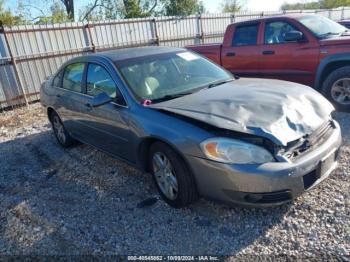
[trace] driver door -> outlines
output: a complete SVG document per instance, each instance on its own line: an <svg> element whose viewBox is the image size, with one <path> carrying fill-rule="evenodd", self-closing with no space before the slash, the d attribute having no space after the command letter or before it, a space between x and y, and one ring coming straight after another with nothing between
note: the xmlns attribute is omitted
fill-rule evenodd
<svg viewBox="0 0 350 262"><path fill-rule="evenodd" d="M85 127L84 134L83 141L96 147L106 152L125 159L131 159L131 153L129 144L130 140L130 132L128 124L128 109L124 104L116 102L122 100L117 96L121 96L113 79L109 73L103 65L93 63L89 63L86 73L86 93L83 108L83 118L80 123ZM94 98L94 97L103 92L111 97L112 101L104 105L93 107L89 106Z"/></svg>
<svg viewBox="0 0 350 262"><path fill-rule="evenodd" d="M265 21L264 28L264 36L263 43L261 46L261 56L262 64L261 73L263 78L269 78L285 80L305 84L310 86L313 82L313 73L316 69L319 50L318 45L308 39L302 29L288 21L279 19ZM301 31L304 35L302 41L289 42L284 39L285 34L291 30Z"/></svg>

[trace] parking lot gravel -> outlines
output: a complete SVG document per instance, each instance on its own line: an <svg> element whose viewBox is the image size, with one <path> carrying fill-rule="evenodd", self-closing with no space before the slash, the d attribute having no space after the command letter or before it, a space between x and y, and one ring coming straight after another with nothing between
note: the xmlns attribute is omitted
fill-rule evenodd
<svg viewBox="0 0 350 262"><path fill-rule="evenodd" d="M341 123L344 138L339 160L340 166L332 176L316 188L306 193L292 203L274 208L253 208L230 207L202 200L185 209L173 209L160 200L149 174L143 173L87 145L81 145L68 149L61 148L54 138L44 111L38 103L26 108L0 113L0 255L111 255L115 254L124 255L198 255L202 254L221 255L286 255L301 257L337 256L342 259L349 259L350 247L350 114L336 113L336 119Z"/></svg>

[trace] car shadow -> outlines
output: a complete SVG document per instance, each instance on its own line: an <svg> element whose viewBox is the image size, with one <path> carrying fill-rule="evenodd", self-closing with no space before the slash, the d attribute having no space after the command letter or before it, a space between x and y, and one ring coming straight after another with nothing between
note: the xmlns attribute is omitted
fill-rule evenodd
<svg viewBox="0 0 350 262"><path fill-rule="evenodd" d="M79 145L69 149L64 149L59 146L51 132L47 130L36 134L26 135L0 144L0 163L2 170L0 177L0 197L2 201L0 212L0 254L58 255L109 254L129 255L134 254L190 254L194 255L211 254L234 255L246 248L257 240L269 242L266 232L278 224L290 210L292 204L267 209L230 207L202 200L184 209L173 209L160 200L150 175L141 172L89 146Z"/></svg>

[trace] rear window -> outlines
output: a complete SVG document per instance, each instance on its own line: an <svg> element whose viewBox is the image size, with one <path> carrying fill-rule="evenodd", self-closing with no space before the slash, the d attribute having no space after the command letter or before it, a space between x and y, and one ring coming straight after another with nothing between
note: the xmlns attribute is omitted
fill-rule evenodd
<svg viewBox="0 0 350 262"><path fill-rule="evenodd" d="M233 40L232 42L232 46L241 46L256 45L257 43L257 39L259 27L259 24L249 24L251 25L246 25L237 27L235 30Z"/></svg>

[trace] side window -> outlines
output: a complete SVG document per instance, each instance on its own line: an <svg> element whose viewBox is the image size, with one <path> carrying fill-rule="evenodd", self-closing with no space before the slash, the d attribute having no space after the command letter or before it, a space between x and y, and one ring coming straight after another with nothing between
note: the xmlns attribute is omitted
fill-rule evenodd
<svg viewBox="0 0 350 262"><path fill-rule="evenodd" d="M62 70L54 77L53 82L53 86L56 87L61 87L62 71Z"/></svg>
<svg viewBox="0 0 350 262"><path fill-rule="evenodd" d="M297 28L290 24L286 22L280 21L276 21L274 22L270 22L265 24L264 43L267 44L281 44L286 43L285 38L285 34L289 32L294 30L298 30Z"/></svg>
<svg viewBox="0 0 350 262"><path fill-rule="evenodd" d="M81 92L81 87L82 79L84 71L84 63L76 63L74 64L68 65L65 69L63 80L62 88L77 92Z"/></svg>
<svg viewBox="0 0 350 262"><path fill-rule="evenodd" d="M96 96L100 93L104 92L110 96L110 97L115 98L116 96L116 86L113 80L107 71L102 67L98 65L94 64L89 64L88 66L87 77L87 94L92 96Z"/></svg>
<svg viewBox="0 0 350 262"><path fill-rule="evenodd" d="M258 32L259 28L259 24L251 24L249 25L239 26L235 28L234 36L232 42L232 46L241 46L256 45L257 43Z"/></svg>

